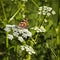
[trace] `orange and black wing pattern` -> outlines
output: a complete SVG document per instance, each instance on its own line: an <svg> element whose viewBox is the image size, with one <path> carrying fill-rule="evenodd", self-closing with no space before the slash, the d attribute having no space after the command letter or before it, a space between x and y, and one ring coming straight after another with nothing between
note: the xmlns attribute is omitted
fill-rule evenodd
<svg viewBox="0 0 60 60"><path fill-rule="evenodd" d="M19 26L17 27L28 28L28 19L25 19L17 25Z"/></svg>

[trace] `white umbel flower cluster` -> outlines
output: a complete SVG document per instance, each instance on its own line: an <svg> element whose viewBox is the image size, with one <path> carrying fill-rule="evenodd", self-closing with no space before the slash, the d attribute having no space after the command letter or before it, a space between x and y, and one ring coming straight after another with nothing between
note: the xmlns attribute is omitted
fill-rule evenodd
<svg viewBox="0 0 60 60"><path fill-rule="evenodd" d="M25 40L20 36L19 35L18 39L21 43L22 42Z"/></svg>
<svg viewBox="0 0 60 60"><path fill-rule="evenodd" d="M11 30L9 27L5 27L4 30L8 32L12 31Z"/></svg>
<svg viewBox="0 0 60 60"><path fill-rule="evenodd" d="M40 28L36 26L32 28L30 28L36 31L37 33L42 32L46 32L46 28L45 30L44 26L41 26Z"/></svg>
<svg viewBox="0 0 60 60"><path fill-rule="evenodd" d="M10 25L8 23L4 29L5 31L10 32L12 30L10 29L16 26L14 25Z"/></svg>
<svg viewBox="0 0 60 60"><path fill-rule="evenodd" d="M8 39L12 40L13 39L13 35L9 34L8 35Z"/></svg>
<svg viewBox="0 0 60 60"><path fill-rule="evenodd" d="M4 30L9 33L12 32L12 34L11 35L8 35L8 37L11 41L13 38L12 36L17 37L20 42L23 42L24 40L23 38L32 37L32 33L29 30L21 27L16 27L15 25L6 25L6 27L4 28ZM12 35L12 36L11 35ZM12 38L11 37L12 37ZM10 38L11 38L11 39Z"/></svg>
<svg viewBox="0 0 60 60"><path fill-rule="evenodd" d="M26 53L27 51L30 55L35 54L35 52L33 48L31 46L27 45L24 46L23 44L21 47L21 50L26 50Z"/></svg>
<svg viewBox="0 0 60 60"><path fill-rule="evenodd" d="M46 6L41 6L40 8L39 6L39 10L38 14L41 15L45 15L50 16L51 14L54 15L57 13L50 7Z"/></svg>
<svg viewBox="0 0 60 60"><path fill-rule="evenodd" d="M33 34L29 31L27 30L29 29L23 29L23 34L21 35L25 38L33 36L31 35Z"/></svg>

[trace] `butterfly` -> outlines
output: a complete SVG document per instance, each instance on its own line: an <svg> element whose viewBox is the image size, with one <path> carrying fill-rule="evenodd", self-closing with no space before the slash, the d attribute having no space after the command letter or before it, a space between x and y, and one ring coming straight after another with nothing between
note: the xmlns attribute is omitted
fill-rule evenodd
<svg viewBox="0 0 60 60"><path fill-rule="evenodd" d="M23 21L18 24L18 27L27 28L28 28L28 19L26 17Z"/></svg>

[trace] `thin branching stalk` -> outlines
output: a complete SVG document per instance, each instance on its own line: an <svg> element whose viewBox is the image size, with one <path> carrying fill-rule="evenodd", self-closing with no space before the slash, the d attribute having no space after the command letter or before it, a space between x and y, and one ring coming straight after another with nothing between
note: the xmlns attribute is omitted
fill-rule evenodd
<svg viewBox="0 0 60 60"><path fill-rule="evenodd" d="M19 11L22 12L20 11L23 7L23 3L20 7L19 9L18 7L18 9L13 16L9 19L8 23L12 21L14 18L19 12Z"/></svg>
<svg viewBox="0 0 60 60"><path fill-rule="evenodd" d="M39 7L35 1L33 0L30 1L33 3L38 9Z"/></svg>
<svg viewBox="0 0 60 60"><path fill-rule="evenodd" d="M56 36L57 34L56 38L56 42L57 46L60 44L59 35L59 25L56 29ZM58 54L57 60L60 60L59 54L60 50L57 50L57 54Z"/></svg>
<svg viewBox="0 0 60 60"><path fill-rule="evenodd" d="M20 7L15 13L9 20L8 22L12 21L15 16L17 15L20 10Z"/></svg>

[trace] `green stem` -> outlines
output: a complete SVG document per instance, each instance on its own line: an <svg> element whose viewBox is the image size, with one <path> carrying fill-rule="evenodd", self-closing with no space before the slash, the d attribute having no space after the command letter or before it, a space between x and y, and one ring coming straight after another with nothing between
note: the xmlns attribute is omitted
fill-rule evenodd
<svg viewBox="0 0 60 60"><path fill-rule="evenodd" d="M57 46L60 44L59 33L59 26L57 26L56 31L56 36L57 34L56 38L56 42ZM57 60L60 60L60 58L59 54L60 50L57 50L57 54L58 54Z"/></svg>
<svg viewBox="0 0 60 60"><path fill-rule="evenodd" d="M15 16L17 15L20 10L20 8L19 8L14 15L10 18L8 22L12 21Z"/></svg>
<svg viewBox="0 0 60 60"><path fill-rule="evenodd" d="M18 57L18 52L20 48L20 45L17 45L16 48L17 56L16 54L17 60L19 60Z"/></svg>
<svg viewBox="0 0 60 60"><path fill-rule="evenodd" d="M8 40L8 32L6 32L6 42L7 54L9 54L8 47L9 47ZM10 57L6 56L6 60L9 60L9 58Z"/></svg>
<svg viewBox="0 0 60 60"><path fill-rule="evenodd" d="M8 44L9 46L8 41L8 32L6 32L6 46L7 52L7 56L4 56L3 60L9 60L8 53L9 55L8 46L9 48Z"/></svg>
<svg viewBox="0 0 60 60"><path fill-rule="evenodd" d="M21 9L22 9L23 5L20 6L20 7L15 13L9 20L8 23L13 20L16 15L18 14Z"/></svg>
<svg viewBox="0 0 60 60"><path fill-rule="evenodd" d="M56 38L56 42L58 46L59 44L59 25L56 29L56 36L57 34Z"/></svg>
<svg viewBox="0 0 60 60"><path fill-rule="evenodd" d="M31 57L28 53L27 58L26 60L31 60Z"/></svg>
<svg viewBox="0 0 60 60"><path fill-rule="evenodd" d="M38 39L37 39L39 34L37 33L35 37L35 41L37 44Z"/></svg>
<svg viewBox="0 0 60 60"><path fill-rule="evenodd" d="M33 3L38 9L39 7L35 1L33 0L30 1Z"/></svg>
<svg viewBox="0 0 60 60"><path fill-rule="evenodd" d="M8 48L8 32L6 32L6 48Z"/></svg>

